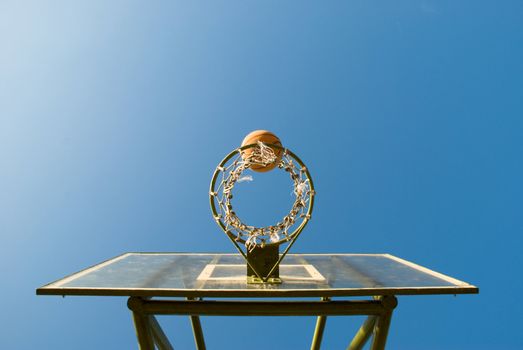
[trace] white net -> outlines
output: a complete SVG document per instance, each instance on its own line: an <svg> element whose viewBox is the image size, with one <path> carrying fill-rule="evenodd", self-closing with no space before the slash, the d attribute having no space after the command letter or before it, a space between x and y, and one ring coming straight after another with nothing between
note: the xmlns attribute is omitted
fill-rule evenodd
<svg viewBox="0 0 523 350"><path fill-rule="evenodd" d="M246 249L250 251L257 246L263 247L269 244L281 244L290 240L299 233L310 217L312 210L312 200L314 192L309 173L303 163L289 150L259 142L257 144L246 146L232 152L217 168L214 175L210 190L211 204L215 219L230 238L245 245ZM252 181L252 177L248 175L242 176L244 171L253 167L264 167L272 164L277 161L277 168L288 172L293 184L294 201L290 212L274 225L263 227L257 227L243 223L234 211L231 201L233 197L232 190L237 182Z"/></svg>

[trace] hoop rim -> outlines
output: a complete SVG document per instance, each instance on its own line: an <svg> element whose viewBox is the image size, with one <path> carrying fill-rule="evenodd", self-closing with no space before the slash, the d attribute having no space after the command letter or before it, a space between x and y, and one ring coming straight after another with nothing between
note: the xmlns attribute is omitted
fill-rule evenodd
<svg viewBox="0 0 523 350"><path fill-rule="evenodd" d="M314 186L312 178L308 169L304 162L294 153L285 147L260 141L258 141L266 146L283 151L282 156L287 155L296 160L309 183L309 190L310 192L307 211L300 224L288 235L288 239L265 243L265 246L278 246L282 244L286 241L291 242L291 245L303 230L310 219L313 211L315 194ZM235 149L225 156L216 168L212 176L209 192L209 199L213 217L216 222L228 237L237 245L237 242L245 243L246 241L233 234L225 225L222 221L216 207L215 198L218 192L214 190L219 174L223 172L224 166L227 162L237 154L241 156L241 152L250 148L257 147L259 143L253 143L242 146Z"/></svg>

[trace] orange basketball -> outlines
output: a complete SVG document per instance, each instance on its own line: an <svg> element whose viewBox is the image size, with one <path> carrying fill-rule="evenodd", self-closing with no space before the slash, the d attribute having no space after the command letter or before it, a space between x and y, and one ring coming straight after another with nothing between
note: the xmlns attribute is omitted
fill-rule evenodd
<svg viewBox="0 0 523 350"><path fill-rule="evenodd" d="M269 131L265 130L255 130L247 135L242 142L241 146L257 143L259 141L269 144L273 144L278 146L282 146L280 139L276 135ZM277 156L278 157L276 161L266 166L259 165L255 165L251 166L251 169L257 172L266 172L271 170L275 168L281 159L282 153L281 149L272 148ZM242 151L242 156L247 156L251 154L254 149L250 148Z"/></svg>

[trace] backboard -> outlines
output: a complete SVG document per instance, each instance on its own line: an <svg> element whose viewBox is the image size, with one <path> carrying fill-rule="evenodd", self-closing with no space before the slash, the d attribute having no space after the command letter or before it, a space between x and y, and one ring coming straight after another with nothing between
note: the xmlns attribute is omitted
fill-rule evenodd
<svg viewBox="0 0 523 350"><path fill-rule="evenodd" d="M280 266L281 284L247 284L245 276L245 263L240 254L184 253L126 253L37 289L37 295L91 295L114 296L163 297L315 297L439 294L457 294L478 293L477 287L388 254L289 254Z"/></svg>

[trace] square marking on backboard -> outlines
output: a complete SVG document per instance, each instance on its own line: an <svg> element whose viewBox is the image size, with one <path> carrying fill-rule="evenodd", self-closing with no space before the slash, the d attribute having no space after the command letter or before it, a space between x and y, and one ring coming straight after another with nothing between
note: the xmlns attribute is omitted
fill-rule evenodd
<svg viewBox="0 0 523 350"><path fill-rule="evenodd" d="M246 279L246 266L242 264L207 264L196 280L200 281L233 282L244 282ZM286 265L280 265L280 278L285 281L300 282L325 282L326 280L323 276L313 265L307 264L290 264Z"/></svg>

